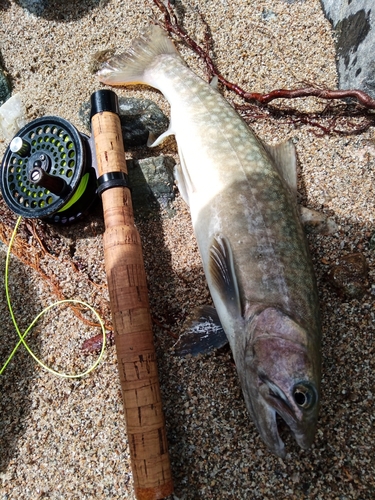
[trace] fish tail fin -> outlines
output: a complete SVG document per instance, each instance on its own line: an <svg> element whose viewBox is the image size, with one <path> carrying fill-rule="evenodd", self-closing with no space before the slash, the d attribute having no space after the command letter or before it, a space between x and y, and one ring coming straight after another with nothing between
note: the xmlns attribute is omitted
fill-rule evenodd
<svg viewBox="0 0 375 500"><path fill-rule="evenodd" d="M101 82L110 85L126 85L139 83L147 84L156 87L155 83L147 74L147 70L157 57L163 55L178 55L176 48L163 29L155 25L151 25L148 30L135 40L130 48L122 54L113 57L105 62L97 74Z"/></svg>

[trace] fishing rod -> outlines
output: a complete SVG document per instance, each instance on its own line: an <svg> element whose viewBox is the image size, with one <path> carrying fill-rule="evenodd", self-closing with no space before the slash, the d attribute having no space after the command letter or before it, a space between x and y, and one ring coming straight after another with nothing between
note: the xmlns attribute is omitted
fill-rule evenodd
<svg viewBox="0 0 375 500"><path fill-rule="evenodd" d="M119 373L130 453L135 495L138 500L156 500L164 498L173 492L173 485L159 381L146 279L140 236L135 224L120 121L117 95L112 90L100 90L91 95L91 138L78 132L72 124L60 117L43 117L29 123L19 131L6 150L2 164L0 179L0 186L5 202L16 214L28 218L39 218L51 223L64 224L75 222L86 214L98 196L102 200L105 228L103 239L105 266L109 292Z"/></svg>

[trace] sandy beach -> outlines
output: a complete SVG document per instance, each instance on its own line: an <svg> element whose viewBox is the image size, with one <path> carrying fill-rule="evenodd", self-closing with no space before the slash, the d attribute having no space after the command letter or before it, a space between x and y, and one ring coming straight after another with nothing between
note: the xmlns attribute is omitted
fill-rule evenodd
<svg viewBox="0 0 375 500"><path fill-rule="evenodd" d="M184 321L194 307L211 302L192 229L188 208L177 193L174 218L162 210L147 219L136 218L143 244L152 313L159 325L154 330L175 491L174 500L284 499L365 500L375 499L374 409L375 251L370 242L374 229L375 144L373 127L359 134L325 133L315 126L258 111L248 120L262 141L274 144L292 137L298 154L298 187L301 203L334 219L338 229L330 235L308 234L308 238L318 285L323 323L322 401L316 438L310 451L301 450L285 427L282 434L288 452L285 460L269 454L247 412L229 348L224 348L212 355L183 359L173 356L174 335L182 334ZM134 499L128 445L114 345L108 347L98 368L82 380L59 379L40 368L21 347L0 379L0 500ZM13 92L21 95L28 121L46 115L64 117L82 132L90 134L80 119L80 109L94 91L103 87L93 72L97 52L109 49L122 52L152 20L163 18L152 0L90 0L33 2L34 12L26 9L23 0L0 0L0 50L2 63L11 80ZM213 59L222 75L246 89L264 93L277 88L297 88L306 83L337 89L334 37L331 26L325 18L318 0L236 0L176 1L176 12L185 29L203 45L205 27L201 15L211 30ZM109 323L110 315L102 246L104 223L99 205L86 219L65 228L38 223L36 234L24 222L19 232L29 263L37 258L36 270L13 256L9 274L11 301L22 332L42 309L58 299L51 283L56 283L64 297L88 301ZM28 337L31 348L48 364L64 372L87 370L97 356L82 354L82 342L100 331L81 321L70 308L56 308L41 319ZM326 274L343 256L360 251L369 266L365 294L357 299L339 295L332 287ZM0 245L0 367L18 340L8 311L4 290L5 245ZM127 158L144 158L162 155L178 159L176 142L170 137L160 147L127 149ZM144 86L115 89L119 96L152 99L169 117L169 105L160 93ZM314 97L290 102L279 100L272 105L313 113L323 111L327 103ZM203 62L178 39L175 44L189 66L204 79L209 78ZM16 218L8 213L2 232L9 235ZM241 104L241 98L221 88L228 101ZM8 141L0 140L0 158L5 152Z"/></svg>

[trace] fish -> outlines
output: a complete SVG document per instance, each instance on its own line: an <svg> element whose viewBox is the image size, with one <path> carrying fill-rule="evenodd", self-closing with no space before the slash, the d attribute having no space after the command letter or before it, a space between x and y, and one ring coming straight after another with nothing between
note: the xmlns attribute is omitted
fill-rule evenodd
<svg viewBox="0 0 375 500"><path fill-rule="evenodd" d="M201 312L200 325L205 322L216 339L211 342L213 346L222 344L223 335L230 345L247 409L265 444L271 452L280 457L286 457L285 445L280 436L278 416L286 423L299 446L307 450L314 440L320 403L321 355L321 325L317 287L310 254L297 206L296 154L292 140L273 146L264 144L220 93L216 85L207 83L189 68L164 30L154 25L136 39L127 51L108 60L98 72L99 81L112 86L145 84L159 90L170 103L171 115L169 128L151 146L156 146L169 135L174 135L177 142L180 164L175 173L180 193L189 206L194 230L206 278L214 306L207 305ZM207 329L195 328L204 344L209 344Z"/></svg>

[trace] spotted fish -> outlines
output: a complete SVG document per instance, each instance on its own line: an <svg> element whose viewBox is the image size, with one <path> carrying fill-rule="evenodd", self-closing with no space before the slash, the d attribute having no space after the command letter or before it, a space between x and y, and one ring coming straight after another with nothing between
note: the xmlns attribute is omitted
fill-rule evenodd
<svg viewBox="0 0 375 500"><path fill-rule="evenodd" d="M190 207L192 221L205 273L215 308L207 306L201 311L201 318L211 329L215 337L213 345L220 344L223 334L229 340L247 408L264 442L271 451L281 457L285 457L285 446L279 435L277 414L286 422L299 445L306 450L314 440L320 396L320 321L316 285L309 252L297 209L295 152L291 141L275 147L265 146L214 86L206 83L188 68L163 30L153 25L149 31L136 40L128 51L107 61L98 74L101 81L109 85L146 84L160 90L171 104L170 128L153 144L158 145L167 135L175 134L181 164L176 174L180 192ZM189 333L207 342L207 329L197 328Z"/></svg>

